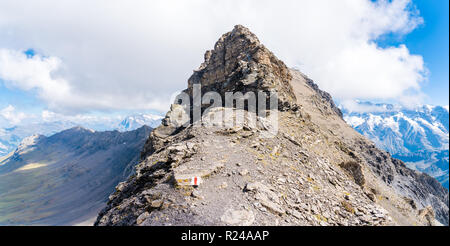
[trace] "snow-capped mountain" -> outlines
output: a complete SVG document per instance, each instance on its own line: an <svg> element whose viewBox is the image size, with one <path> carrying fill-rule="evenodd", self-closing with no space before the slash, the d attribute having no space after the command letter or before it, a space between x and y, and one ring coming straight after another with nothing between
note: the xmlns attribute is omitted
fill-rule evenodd
<svg viewBox="0 0 450 246"><path fill-rule="evenodd" d="M98 131L106 131L117 130L122 132L135 130L144 125L149 126L153 128L159 125L163 117L158 115L148 114L134 114L124 118L122 117L105 117L97 119L89 119L81 122L77 121L67 120L44 121L36 123L25 124L21 124L13 127L3 128L0 127L0 158L15 150L23 139L29 136L37 134L40 135L49 136L64 130L77 126L81 126Z"/></svg>
<svg viewBox="0 0 450 246"><path fill-rule="evenodd" d="M359 102L351 107L341 106L345 121L362 134L374 141L377 146L389 152L395 157L405 162L409 167L429 174L437 179L448 189L449 167L449 113L448 106L437 106L425 105L411 109L395 105L387 104L375 104L368 102Z"/></svg>
<svg viewBox="0 0 450 246"><path fill-rule="evenodd" d="M117 127L117 130L122 131L129 131L134 130L142 126L142 125L146 125L151 127L154 128L158 126L163 118L162 116L150 114L136 114L127 117L120 122Z"/></svg>

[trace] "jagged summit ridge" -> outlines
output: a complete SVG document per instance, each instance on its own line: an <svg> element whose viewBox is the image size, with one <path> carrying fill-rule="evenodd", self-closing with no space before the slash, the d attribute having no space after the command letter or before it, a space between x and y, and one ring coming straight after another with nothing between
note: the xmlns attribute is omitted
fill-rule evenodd
<svg viewBox="0 0 450 246"><path fill-rule="evenodd" d="M205 53L205 60L189 79L187 91L192 94L192 86L199 83L202 87L202 93L210 91L215 91L220 93L240 91L244 93L250 91L277 92L280 102L288 107L295 104L296 99L289 82L292 78L288 67L263 45L261 44L256 35L249 31L249 29L241 25L236 25L232 31L225 34L216 42L213 50L210 50Z"/></svg>

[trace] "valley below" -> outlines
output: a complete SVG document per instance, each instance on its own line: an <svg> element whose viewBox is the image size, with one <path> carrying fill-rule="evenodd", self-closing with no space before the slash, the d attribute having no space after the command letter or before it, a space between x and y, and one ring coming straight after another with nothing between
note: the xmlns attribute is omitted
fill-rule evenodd
<svg viewBox="0 0 450 246"><path fill-rule="evenodd" d="M79 127L69 129L48 137L36 135L26 138L13 153L0 159L0 225L71 225L91 223L105 203L117 184L133 173L134 165L138 162L140 150L152 128L144 126L136 130L122 133L117 131L103 132L97 132Z"/></svg>

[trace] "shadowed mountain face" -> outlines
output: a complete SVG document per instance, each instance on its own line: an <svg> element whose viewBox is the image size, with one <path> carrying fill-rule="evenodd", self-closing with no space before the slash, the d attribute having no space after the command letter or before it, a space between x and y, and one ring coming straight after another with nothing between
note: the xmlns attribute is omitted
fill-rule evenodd
<svg viewBox="0 0 450 246"><path fill-rule="evenodd" d="M205 53L205 61L188 80L187 93L193 101L196 84L202 85L202 94L212 91L219 93L222 99L227 92L250 92L257 91L278 92L278 110L257 111L214 104L204 111L201 119L189 119L190 115L184 110L189 104L174 104L160 125L150 134L142 153L142 160L136 167L136 174L117 186L107 205L99 214L95 225L427 225L448 224L448 192L434 178L407 168L403 162L393 158L355 130L343 120L341 111L336 107L328 93L321 91L313 81L299 71L289 69L268 50L259 41L247 28L239 25L219 39L213 50ZM238 114L244 115L243 124L230 124ZM266 115L279 115L274 123ZM228 110L234 115L225 117Z"/></svg>
<svg viewBox="0 0 450 246"><path fill-rule="evenodd" d="M72 225L88 220L95 216L107 200L109 195L117 184L131 174L139 156L142 147L152 128L144 126L136 130L122 133L117 131L97 132L78 127L63 131L49 137L37 135L27 138L22 142L14 153L0 159L0 225Z"/></svg>

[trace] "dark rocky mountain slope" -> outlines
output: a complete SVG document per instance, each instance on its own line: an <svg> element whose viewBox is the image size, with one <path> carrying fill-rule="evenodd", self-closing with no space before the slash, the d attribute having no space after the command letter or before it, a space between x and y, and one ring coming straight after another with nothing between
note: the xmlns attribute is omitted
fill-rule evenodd
<svg viewBox="0 0 450 246"><path fill-rule="evenodd" d="M48 137L37 135L25 139L14 152L0 160L0 225L72 225L90 221L91 226L95 217L108 199L109 194L113 191L118 182L125 180L133 171L134 166L139 159L139 153L151 131L150 127L144 126L136 130L122 133L117 131L96 132L79 127L69 129Z"/></svg>

